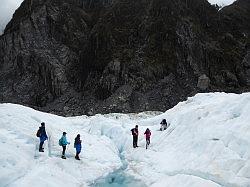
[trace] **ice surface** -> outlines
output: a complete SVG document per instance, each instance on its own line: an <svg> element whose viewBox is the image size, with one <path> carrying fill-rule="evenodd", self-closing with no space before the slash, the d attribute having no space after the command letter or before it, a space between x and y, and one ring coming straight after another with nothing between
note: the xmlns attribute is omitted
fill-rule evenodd
<svg viewBox="0 0 250 187"><path fill-rule="evenodd" d="M159 187L217 187L221 186L230 187L250 187L250 92L241 95L221 93L208 93L206 94L198 94L184 102L180 103L172 109L164 113L149 112L137 114L118 114L98 115L91 117L83 116L66 118L37 111L23 106L11 104L0 104L0 186L26 186L87 186L93 184L97 179L102 180L110 179L110 173L115 172L124 164L119 157L122 152L127 165L120 176L116 176L118 182L132 178L148 186ZM36 130L42 121L46 122L46 127L50 140L45 146L45 153L38 153L38 140L35 136ZM68 139L72 142L67 149L66 160L60 159L61 149L58 145L58 141L63 131L67 132ZM82 161L76 161L74 157L75 151L73 147L73 139L79 132L82 136L83 142L83 151L80 155ZM132 139L130 129L137 124L139 125L139 148L132 148ZM152 137L149 149L145 150L145 138L143 134L147 127L152 131ZM160 122L164 117L171 125L166 131L159 131Z"/></svg>

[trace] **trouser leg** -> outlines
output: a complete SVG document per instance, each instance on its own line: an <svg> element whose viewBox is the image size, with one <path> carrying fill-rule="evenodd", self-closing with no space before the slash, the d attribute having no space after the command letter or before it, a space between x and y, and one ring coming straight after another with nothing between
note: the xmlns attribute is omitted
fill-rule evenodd
<svg viewBox="0 0 250 187"><path fill-rule="evenodd" d="M78 151L76 151L76 154L75 159L80 160L79 156L80 152Z"/></svg>
<svg viewBox="0 0 250 187"><path fill-rule="evenodd" d="M136 139L134 135L133 137L133 146L135 149L136 145Z"/></svg>
<svg viewBox="0 0 250 187"><path fill-rule="evenodd" d="M138 147L138 143L137 145L138 141L138 136L134 136L134 147Z"/></svg>
<svg viewBox="0 0 250 187"><path fill-rule="evenodd" d="M42 140L39 145L39 151L42 151L43 150L43 146L44 142Z"/></svg>
<svg viewBox="0 0 250 187"><path fill-rule="evenodd" d="M138 136L136 136L136 147L138 147Z"/></svg>
<svg viewBox="0 0 250 187"><path fill-rule="evenodd" d="M62 146L63 148L62 155L65 156L66 146Z"/></svg>
<svg viewBox="0 0 250 187"><path fill-rule="evenodd" d="M79 156L80 152L77 152L77 158L80 159Z"/></svg>
<svg viewBox="0 0 250 187"><path fill-rule="evenodd" d="M150 138L147 138L146 140L149 146L150 142Z"/></svg>

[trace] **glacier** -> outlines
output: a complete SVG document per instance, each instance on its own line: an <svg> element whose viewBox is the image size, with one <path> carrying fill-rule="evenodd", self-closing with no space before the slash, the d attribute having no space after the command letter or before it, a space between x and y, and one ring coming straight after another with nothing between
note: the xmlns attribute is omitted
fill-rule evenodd
<svg viewBox="0 0 250 187"><path fill-rule="evenodd" d="M222 186L229 187L250 187L250 93L239 94L217 93L202 93L190 98L164 113L151 111L135 114L109 114L90 116L63 117L38 111L24 106L8 103L0 104L0 186L4 187L55 186L93 186L97 181L104 180L113 173L122 169L122 173L132 180L138 181L138 185L157 187L218 187ZM57 142L63 131L67 132L68 141L72 142L77 134L81 134L83 142L83 149L80 155L81 161L74 160L75 151L71 142L66 151L66 160L60 159L61 149ZM41 122L45 122L49 140L45 144L45 153L39 153L38 148L39 141L35 134ZM135 124L139 125L139 145L137 149L132 148L132 139L130 130ZM145 150L145 138L143 134L147 127L152 131L151 143L149 149ZM169 128L164 131L159 131L160 123L164 117L170 124Z"/></svg>

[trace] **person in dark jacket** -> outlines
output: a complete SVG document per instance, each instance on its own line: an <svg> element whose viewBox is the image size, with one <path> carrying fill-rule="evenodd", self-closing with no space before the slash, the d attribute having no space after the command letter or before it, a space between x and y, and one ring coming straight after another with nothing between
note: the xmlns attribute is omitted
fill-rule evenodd
<svg viewBox="0 0 250 187"><path fill-rule="evenodd" d="M45 124L46 123L42 122L40 128L39 126L38 134L39 140L40 138L39 152L44 152L44 148L43 147L44 142L48 139L48 137L46 133L45 126Z"/></svg>
<svg viewBox="0 0 250 187"><path fill-rule="evenodd" d="M167 129L168 125L166 119L163 119L160 124L161 124L160 130L163 131Z"/></svg>
<svg viewBox="0 0 250 187"><path fill-rule="evenodd" d="M146 137L146 141L148 146L150 144L151 130L150 132L149 128L147 128L144 134ZM147 147L146 146L146 148L147 148Z"/></svg>
<svg viewBox="0 0 250 187"><path fill-rule="evenodd" d="M139 133L138 129L138 125L136 125L135 128L131 129L132 134L133 138L133 146L134 148L138 147L138 137Z"/></svg>
<svg viewBox="0 0 250 187"><path fill-rule="evenodd" d="M78 134L75 139L74 146L76 150L76 154L75 158L76 160L80 160L79 155L81 151L82 146L81 145L82 140L80 140L80 134Z"/></svg>

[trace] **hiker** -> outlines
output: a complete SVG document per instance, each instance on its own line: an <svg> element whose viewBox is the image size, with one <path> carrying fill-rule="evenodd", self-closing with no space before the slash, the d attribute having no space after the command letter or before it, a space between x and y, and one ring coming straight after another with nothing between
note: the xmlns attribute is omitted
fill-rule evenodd
<svg viewBox="0 0 250 187"><path fill-rule="evenodd" d="M150 144L150 140L151 132L149 129L150 128L147 128L144 134L146 137L146 142L148 146ZM147 150L147 145L146 148Z"/></svg>
<svg viewBox="0 0 250 187"><path fill-rule="evenodd" d="M131 130L133 137L133 146L134 148L138 147L137 142L138 144L138 136L139 134L138 129L138 125L136 125L135 128L131 129Z"/></svg>
<svg viewBox="0 0 250 187"><path fill-rule="evenodd" d="M167 129L168 125L166 119L163 119L160 124L161 124L160 130L163 131Z"/></svg>
<svg viewBox="0 0 250 187"><path fill-rule="evenodd" d="M70 144L71 143L67 141L66 134L68 133L64 132L63 133L63 134L59 141L59 145L62 146L63 149L61 158L64 159L66 159L65 155L66 147L69 143Z"/></svg>
<svg viewBox="0 0 250 187"><path fill-rule="evenodd" d="M82 148L81 144L82 140L80 140L80 134L78 134L75 139L74 146L76 149L76 154L75 158L76 160L80 160L79 155L81 151L81 146Z"/></svg>
<svg viewBox="0 0 250 187"><path fill-rule="evenodd" d="M43 122L42 121L40 128L39 126L39 130L37 132L36 136L39 137L40 141L39 148L39 152L44 152L44 150L43 146L44 142L48 139L48 137L46 133L45 127L45 123Z"/></svg>

